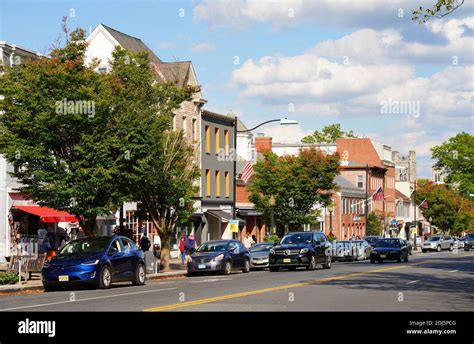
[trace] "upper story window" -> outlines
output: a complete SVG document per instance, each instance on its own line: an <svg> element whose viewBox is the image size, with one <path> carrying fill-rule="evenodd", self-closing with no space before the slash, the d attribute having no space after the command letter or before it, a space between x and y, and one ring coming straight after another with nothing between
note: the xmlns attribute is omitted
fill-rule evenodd
<svg viewBox="0 0 474 344"><path fill-rule="evenodd" d="M197 121L198 120L194 119L192 121L192 135L193 141L197 141Z"/></svg>
<svg viewBox="0 0 474 344"><path fill-rule="evenodd" d="M363 175L358 175L357 178L357 187L361 189L365 188L364 187L364 180Z"/></svg>
<svg viewBox="0 0 474 344"><path fill-rule="evenodd" d="M220 130L219 128L215 128L215 153L218 154L219 154L220 146Z"/></svg>
<svg viewBox="0 0 474 344"><path fill-rule="evenodd" d="M206 125L205 128L205 152L209 154L211 150L210 133L210 127Z"/></svg>
<svg viewBox="0 0 474 344"><path fill-rule="evenodd" d="M183 116L182 119L182 129L185 134L187 133L187 120L186 116Z"/></svg>
<svg viewBox="0 0 474 344"><path fill-rule="evenodd" d="M229 130L227 129L226 128L224 132L225 150L225 154L228 155L229 153Z"/></svg>

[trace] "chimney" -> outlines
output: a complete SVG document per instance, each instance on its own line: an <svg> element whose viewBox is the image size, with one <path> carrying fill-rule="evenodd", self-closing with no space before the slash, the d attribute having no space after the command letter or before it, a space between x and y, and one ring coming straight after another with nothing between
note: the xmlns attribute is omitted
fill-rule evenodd
<svg viewBox="0 0 474 344"><path fill-rule="evenodd" d="M264 153L270 151L272 151L272 137L258 136L256 137L255 138L255 149L257 153Z"/></svg>

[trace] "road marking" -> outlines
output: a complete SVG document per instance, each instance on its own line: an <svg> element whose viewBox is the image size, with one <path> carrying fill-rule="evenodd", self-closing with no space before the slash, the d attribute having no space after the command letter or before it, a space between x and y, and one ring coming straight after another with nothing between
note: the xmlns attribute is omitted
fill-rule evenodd
<svg viewBox="0 0 474 344"><path fill-rule="evenodd" d="M419 280L413 280L415 281L411 281L406 284L413 284L419 282Z"/></svg>
<svg viewBox="0 0 474 344"><path fill-rule="evenodd" d="M208 279L192 281L189 281L189 283L206 283L222 281L234 280L231 278L216 278L212 279Z"/></svg>
<svg viewBox="0 0 474 344"><path fill-rule="evenodd" d="M144 311L151 312L155 312L171 310L214 302L231 299L268 293L287 289L300 287L343 279L367 275L369 274L399 269L407 267L419 266L420 265L432 262L438 261L441 259L429 259L431 260L426 260L416 263L399 265L387 268L378 269L362 272L348 274L317 279L306 282L302 282L279 286L232 294L208 298L200 299L193 301L184 302L144 309ZM450 257L450 259L461 258L466 256L458 256L456 257Z"/></svg>
<svg viewBox="0 0 474 344"><path fill-rule="evenodd" d="M174 287L172 288L165 288L161 289L151 290L136 292L123 293L119 294L100 296L81 299L77 299L74 301L66 300L68 301L61 301L41 304L24 306L9 308L4 309L0 309L0 312L5 311L18 310L22 309L35 308L68 303L74 303L93 300L109 298L124 296L134 295L162 291L173 290L178 288Z"/></svg>
<svg viewBox="0 0 474 344"><path fill-rule="evenodd" d="M448 271L451 273L457 272L459 270L450 270L452 271Z"/></svg>

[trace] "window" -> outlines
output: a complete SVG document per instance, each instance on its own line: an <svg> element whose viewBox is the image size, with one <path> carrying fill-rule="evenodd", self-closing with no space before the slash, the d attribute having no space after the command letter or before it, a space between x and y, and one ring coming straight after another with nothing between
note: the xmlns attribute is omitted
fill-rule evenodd
<svg viewBox="0 0 474 344"><path fill-rule="evenodd" d="M215 177L216 193L216 197L220 197L220 170L216 170L215 173Z"/></svg>
<svg viewBox="0 0 474 344"><path fill-rule="evenodd" d="M187 133L187 125L186 127L187 120L186 116L183 116L182 119L182 129L185 134Z"/></svg>
<svg viewBox="0 0 474 344"><path fill-rule="evenodd" d="M194 119L192 121L192 135L193 141L197 141L197 121L198 120Z"/></svg>
<svg viewBox="0 0 474 344"><path fill-rule="evenodd" d="M361 189L365 188L364 187L363 175L358 175L357 178L357 187Z"/></svg>
<svg viewBox="0 0 474 344"><path fill-rule="evenodd" d="M225 129L224 133L225 143L225 154L228 155L229 153L229 130Z"/></svg>
<svg viewBox="0 0 474 344"><path fill-rule="evenodd" d="M208 153L209 154L211 149L210 134L210 128L209 126L205 126L205 141L206 153Z"/></svg>
<svg viewBox="0 0 474 344"><path fill-rule="evenodd" d="M220 144L220 130L219 128L215 128L215 153L218 154L219 154Z"/></svg>
<svg viewBox="0 0 474 344"><path fill-rule="evenodd" d="M108 254L112 254L121 252L121 248L120 243L118 239L117 239L115 240L114 240L110 247Z"/></svg>
<svg viewBox="0 0 474 344"><path fill-rule="evenodd" d="M206 169L206 196L208 196L208 198L211 194L211 185L210 174L210 170L208 169Z"/></svg>
<svg viewBox="0 0 474 344"><path fill-rule="evenodd" d="M230 197L230 175L228 171L226 171L225 174L225 197Z"/></svg>
<svg viewBox="0 0 474 344"><path fill-rule="evenodd" d="M99 67L98 70L99 73L104 74L108 72L108 68L106 67Z"/></svg>

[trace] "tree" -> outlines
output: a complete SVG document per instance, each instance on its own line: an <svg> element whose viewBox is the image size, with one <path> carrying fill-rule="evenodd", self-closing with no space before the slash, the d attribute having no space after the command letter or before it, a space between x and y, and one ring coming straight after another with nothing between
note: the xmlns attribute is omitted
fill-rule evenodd
<svg viewBox="0 0 474 344"><path fill-rule="evenodd" d="M454 235L459 235L465 230L471 229L474 224L474 202L463 198L456 190L449 189L444 185L439 185L429 182L424 184L418 183L416 195L416 203L421 204L425 199L429 207L421 209L424 219L432 218L431 223L440 229L444 232L449 232Z"/></svg>
<svg viewBox="0 0 474 344"><path fill-rule="evenodd" d="M272 152L265 153L264 158L254 166L254 174L248 189L251 194L249 198L268 220L273 210L275 223L277 227L278 236L282 236L286 226L290 229L297 229L301 224L315 223L319 211L314 210L316 205L328 205L331 201L331 190L337 189L334 179L338 172L339 160L339 155L329 155L325 156L319 151L313 148L308 150L302 150L297 156L287 156L279 157ZM275 206L271 206L269 200L273 196L275 200Z"/></svg>
<svg viewBox="0 0 474 344"><path fill-rule="evenodd" d="M339 123L333 124L324 127L321 132L316 130L313 134L305 136L300 142L307 143L331 143L335 142L339 138L353 138L357 137L352 130L346 131L341 130L341 125Z"/></svg>
<svg viewBox="0 0 474 344"><path fill-rule="evenodd" d="M177 223L187 221L193 210L194 198L198 192L197 180L199 176L199 165L194 161L195 151L186 141L182 131L172 131L173 111L178 108L183 101L189 100L197 89L192 87L178 88L172 83L157 83L155 73L150 69L147 53L132 53L118 47L114 52L111 76L115 81L114 96L114 109L120 121L114 124L115 134L111 136L111 146L113 151L121 154L117 161L119 173L115 176L120 189L127 198L139 202L139 209L147 212L161 239L161 258L163 270L169 270L170 235L174 233Z"/></svg>
<svg viewBox="0 0 474 344"><path fill-rule="evenodd" d="M110 154L104 138L113 115L111 104L111 93L108 76L94 72L95 65L88 66L84 65L84 55L87 45L84 40L84 32L78 29L72 32L64 47L53 50L50 57L29 61L11 68L5 68L5 74L0 79L0 92L5 98L0 103L0 151L16 168L13 174L23 185L20 190L38 203L75 214L87 234L93 234L96 216L108 213L112 207L120 202L120 196L114 188L114 158Z"/></svg>
<svg viewBox="0 0 474 344"><path fill-rule="evenodd" d="M434 17L441 18L448 15L453 12L464 4L464 0L437 0L432 8L425 8L425 9L421 6L417 9L412 10L412 20L420 22L418 24L426 23L429 19Z"/></svg>
<svg viewBox="0 0 474 344"><path fill-rule="evenodd" d="M446 175L445 181L450 187L458 189L462 196L466 198L472 197L474 193L474 135L465 132L461 132L440 145L432 148L432 158L438 161L433 165Z"/></svg>
<svg viewBox="0 0 474 344"><path fill-rule="evenodd" d="M383 231L383 227L381 219L373 212L371 212L367 217L367 222L366 235L369 236L377 236L381 235Z"/></svg>

